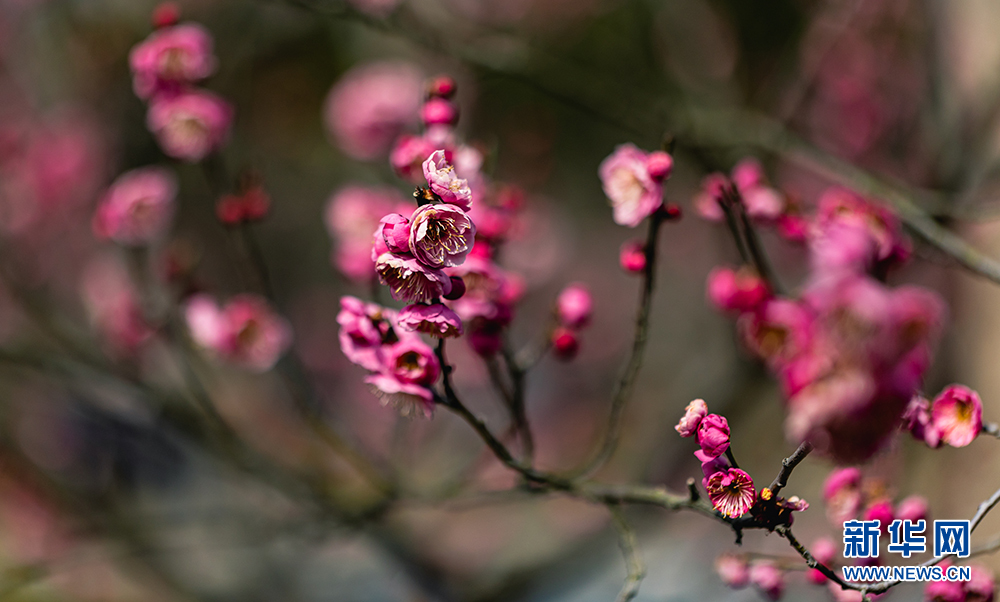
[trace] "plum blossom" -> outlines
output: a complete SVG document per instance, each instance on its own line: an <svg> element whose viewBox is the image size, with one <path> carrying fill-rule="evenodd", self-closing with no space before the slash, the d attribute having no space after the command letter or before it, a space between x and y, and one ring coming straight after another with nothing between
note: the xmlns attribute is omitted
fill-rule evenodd
<svg viewBox="0 0 1000 602"><path fill-rule="evenodd" d="M166 155L188 162L198 162L217 150L227 141L233 117L233 110L230 104L216 95L202 90L185 91L177 95L156 97L151 102L147 117L147 126L155 135L160 146Z"/></svg>
<svg viewBox="0 0 1000 602"><path fill-rule="evenodd" d="M858 516L862 505L863 499L861 487L861 471L853 466L834 470L830 473L824 483L823 492L823 497L827 507L827 515L832 524L839 525Z"/></svg>
<svg viewBox="0 0 1000 602"><path fill-rule="evenodd" d="M446 99L438 97L433 97L426 101L420 109L420 114L422 122L427 126L444 125L454 125L458 120L458 109L453 103Z"/></svg>
<svg viewBox="0 0 1000 602"><path fill-rule="evenodd" d="M701 419L697 432L697 439L702 451L709 457L716 457L722 454L728 449L730 442L730 430L726 418L722 416L714 414L710 414Z"/></svg>
<svg viewBox="0 0 1000 602"><path fill-rule="evenodd" d="M615 222L622 226L635 227L662 206L662 181L669 175L670 169L663 167L663 161L653 160L656 177L650 173L648 162L649 155L631 144L624 144L617 147L613 153L603 161L599 168L599 174L605 194L611 202Z"/></svg>
<svg viewBox="0 0 1000 602"><path fill-rule="evenodd" d="M472 248L476 231L475 226L463 210L451 204L428 204L418 208L411 217L409 225L409 250L418 261L431 268L453 267L462 264Z"/></svg>
<svg viewBox="0 0 1000 602"><path fill-rule="evenodd" d="M758 222L773 223L780 222L786 214L787 206L786 199L779 191L769 186L762 167L755 158L745 158L736 164L728 177L722 173L711 173L703 179L701 190L692 201L698 214L710 221L722 221L725 214L720 204L731 191L737 192L748 216Z"/></svg>
<svg viewBox="0 0 1000 602"><path fill-rule="evenodd" d="M167 170L155 166L133 170L121 175L111 186L96 210L92 223L95 234L102 238L107 238L126 245L141 245L150 243L164 234L169 226L175 207L177 184L175 176Z"/></svg>
<svg viewBox="0 0 1000 602"><path fill-rule="evenodd" d="M235 296L221 309L209 295L200 294L191 298L186 304L185 315L191 335L195 342L224 360L257 372L270 370L290 345L292 337L291 327L286 320L271 309L263 298L248 294Z"/></svg>
<svg viewBox="0 0 1000 602"><path fill-rule="evenodd" d="M877 520L881 522L879 527L883 534L888 533L889 526L894 519L894 512L892 503L887 499L881 499L870 503L865 510L862 518L867 521Z"/></svg>
<svg viewBox="0 0 1000 602"><path fill-rule="evenodd" d="M776 565L768 561L757 561L752 564L750 568L750 581L764 596L773 601L781 598L784 590L784 581L782 572Z"/></svg>
<svg viewBox="0 0 1000 602"><path fill-rule="evenodd" d="M903 428L911 433L915 439L922 441L929 447L933 449L940 447L943 443L941 429L932 421L930 410L930 402L922 396L916 394L908 404L903 416Z"/></svg>
<svg viewBox="0 0 1000 602"><path fill-rule="evenodd" d="M970 565L971 574L969 581L964 582L963 586L966 594L965 602L992 602L994 599L994 594L996 586L994 576L990 570L980 565Z"/></svg>
<svg viewBox="0 0 1000 602"><path fill-rule="evenodd" d="M814 541L809 548L814 558L819 562L827 566L831 565L837 555L837 546L830 538L824 537ZM806 574L807 580L816 585L823 585L829 580L822 572L817 569L809 569Z"/></svg>
<svg viewBox="0 0 1000 602"><path fill-rule="evenodd" d="M155 332L144 316L140 298L132 283L127 268L113 256L98 256L84 267L80 284L81 294L90 318L91 322L113 353L124 356L132 355L154 336Z"/></svg>
<svg viewBox="0 0 1000 602"><path fill-rule="evenodd" d="M559 322L567 328L577 330L585 326L589 321L591 317L593 306L592 298L589 291L583 283L571 283L559 295L556 302L556 315Z"/></svg>
<svg viewBox="0 0 1000 602"><path fill-rule="evenodd" d="M681 437L690 437L696 434L701 421L708 413L706 403L701 399L695 399L686 406L684 414L676 426L675 429Z"/></svg>
<svg viewBox="0 0 1000 602"><path fill-rule="evenodd" d="M415 259L397 256L387 252L382 254L377 258L375 268L381 282L389 287L393 299L410 302L430 302L450 292L452 284L449 276L439 269L426 267Z"/></svg>
<svg viewBox="0 0 1000 602"><path fill-rule="evenodd" d="M977 392L961 385L950 385L943 390L934 401L931 410L931 416L934 426L941 432L941 440L948 445L955 447L964 447L971 443L978 435L982 428L982 402Z"/></svg>
<svg viewBox="0 0 1000 602"><path fill-rule="evenodd" d="M339 148L352 158L362 160L371 160L385 155L398 135L417 120L422 91L422 78L418 69L409 63L395 62L378 62L355 68L346 74L331 90L325 101L323 112L326 126Z"/></svg>
<svg viewBox="0 0 1000 602"><path fill-rule="evenodd" d="M431 348L417 338L408 337L386 347L384 351L384 362L379 373L371 375L365 379L366 383L372 386L373 392L386 404L397 408L405 416L420 409L425 416L430 416L433 409L433 394L428 387L435 382L440 373L441 367Z"/></svg>
<svg viewBox="0 0 1000 602"><path fill-rule="evenodd" d="M402 135L396 142L390 154L390 163L397 175L408 182L415 184L420 184L424 182L423 170L422 165L438 148L438 141L432 140L427 136Z"/></svg>
<svg viewBox="0 0 1000 602"><path fill-rule="evenodd" d="M133 77L133 87L136 95L143 100L164 93L176 93L186 85L198 82L212 75L216 68L212 38L208 31L198 24L187 23L159 29L133 48L128 58Z"/></svg>
<svg viewBox="0 0 1000 602"><path fill-rule="evenodd" d="M895 518L906 521L916 522L922 520L927 520L929 514L928 503L926 499L919 495L911 495L898 503L895 510Z"/></svg>
<svg viewBox="0 0 1000 602"><path fill-rule="evenodd" d="M557 327L553 331L550 336L554 356L559 360L568 361L573 359L577 354L579 350L579 338L575 332L565 327Z"/></svg>
<svg viewBox="0 0 1000 602"><path fill-rule="evenodd" d="M752 268L746 267L736 270L726 267L715 268L708 276L707 293L709 299L719 310L745 312L752 311L769 297L770 291L765 281Z"/></svg>
<svg viewBox="0 0 1000 602"><path fill-rule="evenodd" d="M744 470L730 468L723 472L717 472L708 478L707 490L714 509L729 518L736 518L748 513L755 500L755 491L752 479Z"/></svg>
<svg viewBox="0 0 1000 602"><path fill-rule="evenodd" d="M336 318L340 328L338 335L342 352L352 362L373 372L380 370L383 364L383 345L396 334L390 335L391 329L390 322L393 312L373 303L367 303L353 296L343 296L340 301L341 308Z"/></svg>
<svg viewBox="0 0 1000 602"><path fill-rule="evenodd" d="M404 307L398 314L397 322L405 330L423 332L433 336L443 338L456 337L462 335L464 331L461 319L456 313L441 303L428 304L416 303Z"/></svg>
<svg viewBox="0 0 1000 602"><path fill-rule="evenodd" d="M745 556L729 553L724 553L717 557L714 564L717 573L724 584L731 588L738 589L745 587L749 584L750 580L749 566Z"/></svg>
<svg viewBox="0 0 1000 602"><path fill-rule="evenodd" d="M440 197L443 203L455 205L464 212L469 211L472 205L472 191L469 186L468 180L462 179L457 175L455 167L447 157L445 150L440 149L433 152L422 164L423 174L429 185L432 192Z"/></svg>
<svg viewBox="0 0 1000 602"><path fill-rule="evenodd" d="M381 237L388 251L395 254L400 255L406 254L410 252L409 240L411 235L410 220L404 216L398 213L393 213L383 217L380 221L381 228L376 234L376 238Z"/></svg>

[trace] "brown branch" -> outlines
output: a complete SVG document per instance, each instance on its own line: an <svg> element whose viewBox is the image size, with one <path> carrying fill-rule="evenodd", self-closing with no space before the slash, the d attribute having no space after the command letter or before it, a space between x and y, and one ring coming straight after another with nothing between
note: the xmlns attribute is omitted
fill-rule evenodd
<svg viewBox="0 0 1000 602"><path fill-rule="evenodd" d="M778 474L772 482L769 488L775 496L787 485L787 480L794 469L813 450L813 446L807 442L803 442L798 447L791 455L782 461L782 467Z"/></svg>

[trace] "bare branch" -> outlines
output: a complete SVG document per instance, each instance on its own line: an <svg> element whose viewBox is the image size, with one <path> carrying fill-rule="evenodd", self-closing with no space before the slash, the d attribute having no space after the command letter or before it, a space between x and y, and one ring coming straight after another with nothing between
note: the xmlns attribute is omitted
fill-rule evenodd
<svg viewBox="0 0 1000 602"><path fill-rule="evenodd" d="M609 506L609 511L619 536L619 544L626 563L627 575L624 584L617 597L615 602L629 602L637 595L640 585L646 573L646 568L637 548L635 532L625 519L620 509L614 506Z"/></svg>

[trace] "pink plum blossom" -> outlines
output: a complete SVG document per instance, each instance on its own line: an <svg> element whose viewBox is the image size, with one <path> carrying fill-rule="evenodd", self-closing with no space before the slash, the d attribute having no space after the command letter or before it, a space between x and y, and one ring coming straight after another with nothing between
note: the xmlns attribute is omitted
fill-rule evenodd
<svg viewBox="0 0 1000 602"><path fill-rule="evenodd" d="M905 521L917 522L921 520L927 520L929 515L928 502L923 496L917 495L911 495L898 503L895 510L895 518Z"/></svg>
<svg viewBox="0 0 1000 602"><path fill-rule="evenodd" d="M726 418L722 416L714 414L709 414L701 419L697 432L697 439L702 451L710 457L716 457L724 453L730 444L730 430Z"/></svg>
<svg viewBox="0 0 1000 602"><path fill-rule="evenodd" d="M621 267L627 272L635 274L642 273L646 267L646 261L645 242L638 240L631 240L626 242L621 246L619 258Z"/></svg>
<svg viewBox="0 0 1000 602"><path fill-rule="evenodd" d="M411 302L431 302L451 292L451 281L448 275L438 269L426 267L415 259L396 256L390 253L383 253L377 258L375 268L381 282L389 287L391 296L397 300Z"/></svg>
<svg viewBox="0 0 1000 602"><path fill-rule="evenodd" d="M409 250L418 261L431 268L453 267L462 264L473 246L476 230L475 226L463 210L453 205L447 204L429 204L418 207L411 217L409 225Z"/></svg>
<svg viewBox="0 0 1000 602"><path fill-rule="evenodd" d="M472 191L469 186L468 180L460 178L456 171L456 168L447 157L444 150L440 149L433 152L423 163L422 169L431 191L440 197L444 203L454 205L463 211L469 211L472 205Z"/></svg>
<svg viewBox="0 0 1000 602"><path fill-rule="evenodd" d="M916 440L922 441L929 447L933 449L940 447L943 443L941 429L932 421L930 410L930 402L919 394L911 399L903 416L903 428L910 432Z"/></svg>
<svg viewBox="0 0 1000 602"><path fill-rule="evenodd" d="M427 417L432 416L434 405L433 392L427 387L422 385L404 382L388 374L378 373L367 376L363 381L371 387L373 393L381 400L382 404L395 408L404 416L414 415L418 412Z"/></svg>
<svg viewBox="0 0 1000 602"><path fill-rule="evenodd" d="M970 565L970 580L963 584L966 595L965 602L991 602L994 600L995 584L994 576L990 570L980 565Z"/></svg>
<svg viewBox="0 0 1000 602"><path fill-rule="evenodd" d="M701 399L695 399L686 406L684 414L676 426L675 429L681 437L690 437L696 434L701 421L708 413L706 403Z"/></svg>
<svg viewBox="0 0 1000 602"><path fill-rule="evenodd" d="M446 306L440 303L429 304L418 303L405 306L398 314L397 322L405 330L423 332L436 337L444 338L461 336L464 332L462 322L458 315Z"/></svg>
<svg viewBox="0 0 1000 602"><path fill-rule="evenodd" d="M928 602L965 602L966 596L965 590L962 582L952 581L929 581L924 589L924 599Z"/></svg>
<svg viewBox="0 0 1000 602"><path fill-rule="evenodd" d="M340 327L339 334L340 345L343 353L350 361L371 371L379 371L383 365L382 346L389 337L391 312L374 303L367 303L355 297L345 296L340 299L341 308L337 316L337 321Z"/></svg>
<svg viewBox="0 0 1000 602"><path fill-rule="evenodd" d="M227 361L255 371L262 372L270 370L291 344L292 335L290 326L286 320L271 309L263 298L253 295L245 294L234 297L221 309L209 295L200 294L189 300L185 309L185 315L192 338L202 347Z"/></svg>
<svg viewBox="0 0 1000 602"><path fill-rule="evenodd" d="M80 286L82 296L92 324L107 344L110 351L117 355L128 356L135 354L156 333L144 317L140 298L132 283L125 265L112 256L98 256L84 266Z"/></svg>
<svg viewBox="0 0 1000 602"><path fill-rule="evenodd" d="M727 311L747 312L754 310L769 297L770 292L766 283L755 271L748 267L744 267L737 270L726 267L717 267L708 275L707 294L710 301L720 310Z"/></svg>
<svg viewBox="0 0 1000 602"><path fill-rule="evenodd" d="M114 182L97 208L92 223L95 234L102 238L107 238L126 245L141 245L150 243L163 235L169 227L174 212L177 184L175 176L164 168L148 167L130 171L122 175Z"/></svg>
<svg viewBox="0 0 1000 602"><path fill-rule="evenodd" d="M324 119L328 130L341 150L351 157L360 160L371 160L385 155L398 135L417 120L422 91L422 78L420 73L412 64L397 62L380 62L357 67L347 73L331 90L324 104Z"/></svg>
<svg viewBox="0 0 1000 602"><path fill-rule="evenodd" d="M738 324L741 337L747 348L774 368L780 370L788 363L808 350L813 339L814 317L805 305L794 300L781 298L772 298L766 300L757 307L757 311L747 313L740 317Z"/></svg>
<svg viewBox="0 0 1000 602"><path fill-rule="evenodd" d="M726 471L716 473L708 478L707 492L714 508L724 516L730 518L736 518L748 513L755 500L755 491L753 481L747 473L739 469L730 468Z"/></svg>
<svg viewBox="0 0 1000 602"><path fill-rule="evenodd" d="M934 401L931 410L932 423L940 430L942 442L954 447L963 447L969 445L978 435L982 428L982 402L977 392L961 385L950 385L943 390Z"/></svg>
<svg viewBox="0 0 1000 602"><path fill-rule="evenodd" d="M647 172L652 179L656 181L662 181L668 179L672 173L673 169L673 158L667 153L663 151L655 151L648 154L646 158L646 168Z"/></svg>
<svg viewBox="0 0 1000 602"><path fill-rule="evenodd" d="M757 561L752 564L750 568L750 581L764 596L773 601L780 599L784 590L784 581L783 574L779 568L771 562L767 561Z"/></svg>
<svg viewBox="0 0 1000 602"><path fill-rule="evenodd" d="M166 155L188 162L198 162L219 149L227 141L233 117L233 110L230 104L216 95L202 90L183 92L175 96L164 96L154 98L150 105L147 117L147 126L155 135L160 146Z"/></svg>
<svg viewBox="0 0 1000 602"><path fill-rule="evenodd" d="M387 347L384 358L383 372L392 376L402 382L407 383L428 386L436 381L440 373L441 367L432 349L417 337L406 337Z"/></svg>
<svg viewBox="0 0 1000 602"><path fill-rule="evenodd" d="M211 35L201 25L190 23L158 29L131 50L128 61L133 75L133 88L139 98L146 99L165 93L175 93L187 85L198 82L212 75L216 68L216 60L213 54L213 44Z"/></svg>
<svg viewBox="0 0 1000 602"><path fill-rule="evenodd" d="M894 519L894 513L892 504L887 498L870 503L863 513L863 519L867 521L878 520L880 523L879 527L883 534L888 533L889 526Z"/></svg>
<svg viewBox="0 0 1000 602"><path fill-rule="evenodd" d="M423 174L422 165L438 147L436 141L431 140L426 136L403 135L396 141L390 154L390 163L397 175L412 184L422 184L425 180Z"/></svg>
<svg viewBox="0 0 1000 602"><path fill-rule="evenodd" d="M453 103L446 99L438 97L433 97L426 101L422 106L420 110L421 119L426 126L443 125L454 125L458 120L458 109Z"/></svg>
<svg viewBox="0 0 1000 602"><path fill-rule="evenodd" d="M631 144L625 144L617 147L613 153L603 161L599 168L599 173L605 194L611 202L615 222L622 226L635 227L662 206L662 179L654 178L649 172L647 165L647 154Z"/></svg>
<svg viewBox="0 0 1000 602"><path fill-rule="evenodd" d="M583 283L573 283L564 288L556 300L556 315L559 323L570 329L577 330L587 325L591 317L593 305L592 298L589 291Z"/></svg>
<svg viewBox="0 0 1000 602"><path fill-rule="evenodd" d="M401 214L393 213L382 218L380 222L381 226L381 230L376 236L380 235L388 251L397 255L406 254L410 251L409 241L411 233L410 220Z"/></svg>
<svg viewBox="0 0 1000 602"><path fill-rule="evenodd" d="M716 572L724 584L731 588L738 589L745 587L749 584L750 580L749 567L746 556L729 553L724 553L717 557L714 564Z"/></svg>
<svg viewBox="0 0 1000 602"><path fill-rule="evenodd" d="M861 509L863 499L861 487L861 471L854 467L834 469L828 476L824 483L823 492L823 497L827 507L827 515L832 524L839 525L846 521L857 517Z"/></svg>

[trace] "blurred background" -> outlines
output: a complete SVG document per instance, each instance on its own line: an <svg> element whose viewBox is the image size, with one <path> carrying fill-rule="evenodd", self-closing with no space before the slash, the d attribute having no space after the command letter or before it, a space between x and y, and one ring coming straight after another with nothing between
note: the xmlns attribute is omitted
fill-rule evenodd
<svg viewBox="0 0 1000 602"><path fill-rule="evenodd" d="M989 0L506 0L202 0L178 3L181 20L201 23L213 36L218 69L204 86L232 103L236 115L230 140L212 161L192 165L167 158L146 126L146 104L133 94L128 52L151 33L154 3L141 0L0 0L0 597L13 600L402 601L612 601L626 573L605 509L556 495L494 493L518 484L460 419L440 410L431 420L403 417L378 402L340 351L336 318L341 294L369 296L372 287L342 273L325 217L329 201L347 186L387 186L405 199L413 186L393 174L387 141L417 126L416 104L364 149L345 141L333 99L339 86L387 64L419 81L442 73L456 78L460 137L484 153L488 177L523 189L523 222L502 261L526 283L510 335L516 346L530 345L545 329L555 296L568 282L586 282L595 298L595 314L572 363L545 357L528 376L527 404L542 469L567 470L588 457L607 415L610 393L630 346L639 280L618 267L619 246L640 234L614 224L597 175L598 164L621 142L656 150L668 133L676 139L675 170L665 193L686 215L663 229L648 351L616 454L598 478L682 488L688 476L702 477L690 443L671 428L694 397L729 418L740 465L765 483L793 448L784 438L782 397L773 379L737 343L734 321L705 303L705 277L714 266L739 261L727 229L700 219L691 204L705 175L754 155L774 184L807 211L830 182L761 141L756 119L790 130L809 145L897 183L939 219L992 255L1000 257L998 132L1000 121L1000 5ZM175 346L168 335L136 327L135 287L184 272L187 284L223 299L258 286L242 267L248 247L216 218L216 202L245 172L255 172L271 200L271 213L251 230L271 280L274 307L292 323L294 346L277 370L255 374ZM932 287L949 301L951 320L925 388L930 395L956 380L980 390L990 420L1000 411L1000 289L957 270L941 254L915 241L916 259L889 279ZM754 589L728 590L712 569L717 554L734 549L732 532L696 514L629 508L649 572L637 600L764 599ZM994 489L999 456L988 441L934 452L902 436L864 470L897 498L921 493L937 518L964 518ZM94 238L90 216L107 187L121 172L146 165L167 165L179 176L178 212L169 237L144 255ZM293 399L306 388L325 425L402 485L402 498L371 511L378 494L348 461L324 447ZM462 398L498 433L507 421L482 361L460 340L449 348ZM796 471L788 491L814 503L796 522L798 538L839 537L824 518L819 488L832 465L812 456ZM793 289L807 271L804 249L764 232L764 242L782 280ZM793 558L784 540L750 531L743 549ZM830 592L790 573L787 599L832 600ZM208 399L235 436L213 424L192 398ZM918 586L900 586L891 599L919 599ZM985 522L984 534L1000 528L996 517ZM147 303L170 303L166 292Z"/></svg>

